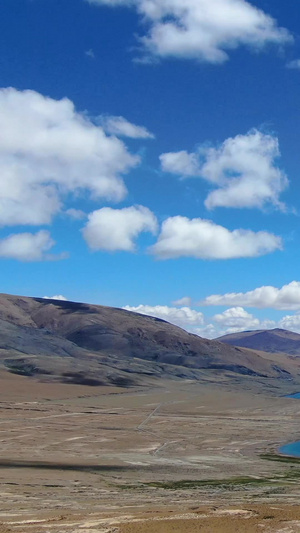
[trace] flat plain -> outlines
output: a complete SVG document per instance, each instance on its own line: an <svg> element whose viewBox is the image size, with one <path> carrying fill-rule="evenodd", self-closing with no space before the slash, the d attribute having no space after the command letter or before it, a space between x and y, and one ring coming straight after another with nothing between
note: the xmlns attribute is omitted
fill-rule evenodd
<svg viewBox="0 0 300 533"><path fill-rule="evenodd" d="M270 381L267 390L265 382L248 378L216 381L215 375L202 382L183 380L153 381L153 386L124 389L113 387L93 387L40 382L4 372L0 376L0 532L51 533L110 533L210 532L245 531L288 532L300 531L300 466L299 462L276 456L279 445L299 439L300 400L286 399L283 394L291 392L289 382Z"/></svg>

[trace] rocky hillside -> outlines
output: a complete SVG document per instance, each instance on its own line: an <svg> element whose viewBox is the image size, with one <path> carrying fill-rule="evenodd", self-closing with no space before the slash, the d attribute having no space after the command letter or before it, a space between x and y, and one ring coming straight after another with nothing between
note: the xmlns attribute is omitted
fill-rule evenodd
<svg viewBox="0 0 300 533"><path fill-rule="evenodd" d="M0 364L9 371L50 380L96 385L105 384L121 384L126 386L161 376L200 379L207 371L226 374L273 377L287 377L287 367L284 361L281 366L254 352L230 346L221 342L200 338L162 320L119 309L71 302L14 296L2 294L0 298Z"/></svg>
<svg viewBox="0 0 300 533"><path fill-rule="evenodd" d="M218 340L229 345L230 345L248 348L255 350L260 350L271 353L280 353L280 352L295 356L300 355L300 335L296 333L282 329L274 329L272 330L268 330L250 331L232 334L220 337Z"/></svg>

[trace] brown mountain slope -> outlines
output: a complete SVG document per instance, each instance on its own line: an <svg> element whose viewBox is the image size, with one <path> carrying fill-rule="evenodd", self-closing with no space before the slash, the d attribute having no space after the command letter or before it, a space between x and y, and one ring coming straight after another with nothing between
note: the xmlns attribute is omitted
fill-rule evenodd
<svg viewBox="0 0 300 533"><path fill-rule="evenodd" d="M267 330L249 331L227 335L218 338L218 340L229 345L231 345L248 348L255 350L261 350L266 352L275 353L281 352L296 356L296 355L300 355L300 335L293 332L281 329L275 329L271 330Z"/></svg>
<svg viewBox="0 0 300 533"><path fill-rule="evenodd" d="M29 375L41 375L73 382L87 380L94 384L107 383L130 384L148 376L173 376L197 379L207 370L248 375L279 377L287 377L285 362L280 367L272 361L253 352L226 345L222 343L200 338L162 320L119 309L71 302L14 296L2 294L0 298L0 363L12 371Z"/></svg>

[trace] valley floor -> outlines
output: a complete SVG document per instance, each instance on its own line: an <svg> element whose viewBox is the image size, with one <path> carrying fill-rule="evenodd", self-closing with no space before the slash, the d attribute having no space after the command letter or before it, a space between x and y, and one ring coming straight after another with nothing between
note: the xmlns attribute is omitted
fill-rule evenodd
<svg viewBox="0 0 300 533"><path fill-rule="evenodd" d="M275 452L281 444L300 439L300 401L284 398L285 393L296 392L288 382L255 382L250 378L212 382L167 381L157 386L157 382L147 388L127 389L88 387L39 382L3 372L0 377L0 532L43 533L104 533L235 532L288 532L300 531L300 465L297 461L279 460Z"/></svg>

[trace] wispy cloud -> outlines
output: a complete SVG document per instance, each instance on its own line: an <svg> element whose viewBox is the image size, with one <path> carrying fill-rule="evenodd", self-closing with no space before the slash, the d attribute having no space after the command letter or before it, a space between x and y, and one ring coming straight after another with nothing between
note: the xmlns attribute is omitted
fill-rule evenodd
<svg viewBox="0 0 300 533"><path fill-rule="evenodd" d="M96 59L94 58L96 57L94 52L93 49L90 49L86 51L85 54L88 57L92 59Z"/></svg>
<svg viewBox="0 0 300 533"><path fill-rule="evenodd" d="M130 122L122 116L102 115L98 117L98 122L108 134L136 139L153 139L154 135L149 132L147 128L143 126L139 126Z"/></svg>
<svg viewBox="0 0 300 533"><path fill-rule="evenodd" d="M287 68L292 69L300 69L300 59L296 59L294 60L293 60L287 63Z"/></svg>

